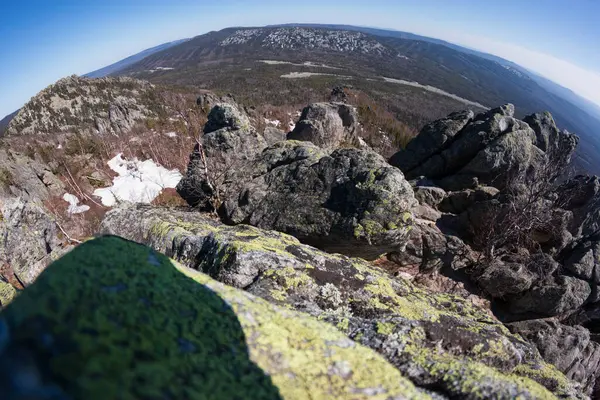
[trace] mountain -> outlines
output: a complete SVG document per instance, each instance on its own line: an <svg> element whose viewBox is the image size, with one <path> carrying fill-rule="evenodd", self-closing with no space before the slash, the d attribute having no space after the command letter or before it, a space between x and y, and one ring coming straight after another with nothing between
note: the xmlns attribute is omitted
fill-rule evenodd
<svg viewBox="0 0 600 400"><path fill-rule="evenodd" d="M515 64L497 57L442 41L403 32L335 25L310 26L275 26L260 28L229 28L195 37L183 43L155 53L117 73L158 82L238 93L251 103L297 104L333 85L349 85L375 97L385 95L385 102L399 119L418 129L427 122L445 115L449 110L477 104L488 107L504 103L513 103L519 113L518 117L545 110L552 112L559 126L580 135L582 144L577 154L578 164L588 170L600 173L600 160L596 155L600 150L600 120L578 101L575 95L567 96L565 90ZM418 89L407 89L411 84Z"/></svg>
<svg viewBox="0 0 600 400"><path fill-rule="evenodd" d="M190 39L181 39L156 46L142 51L110 65L84 75L85 77L94 78L104 77L115 73L139 61L148 56L161 51L180 44Z"/></svg>
<svg viewBox="0 0 600 400"><path fill-rule="evenodd" d="M1 120L0 121L0 135L1 137L4 133L13 117L17 114L19 110L16 111L6 116Z"/></svg>

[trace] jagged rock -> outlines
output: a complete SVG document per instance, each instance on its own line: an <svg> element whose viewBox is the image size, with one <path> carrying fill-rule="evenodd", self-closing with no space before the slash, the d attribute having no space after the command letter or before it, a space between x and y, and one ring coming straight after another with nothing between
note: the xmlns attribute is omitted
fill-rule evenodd
<svg viewBox="0 0 600 400"><path fill-rule="evenodd" d="M516 124L513 131L505 133L493 141L486 144L485 148L480 151L463 167L455 174L440 180L440 186L451 190L463 189L466 182L476 182L475 186L479 184L487 184L495 187L502 188L506 186L508 180L513 176L525 171L529 171L533 166L541 164L544 158L544 153L535 146L535 134L529 127Z"/></svg>
<svg viewBox="0 0 600 400"><path fill-rule="evenodd" d="M215 106L209 114L207 123L204 128L205 133L201 140L202 149L197 143L191 156L186 174L177 187L178 192L191 206L209 210L214 209L216 199L225 197L228 191L232 191L245 180L250 172L254 158L267 146L265 139L250 126L248 117L240 111L237 105L223 103Z"/></svg>
<svg viewBox="0 0 600 400"><path fill-rule="evenodd" d="M400 250L405 242L412 219L411 209L416 203L412 189L399 170L388 165L382 157L372 151L349 148L336 150L327 157L313 144L294 141L279 143L266 149L256 161L254 179L242 183L240 190L225 198L219 213L227 224L247 223L265 229L272 229L294 235L304 242L332 252L372 259L391 251Z"/></svg>
<svg viewBox="0 0 600 400"><path fill-rule="evenodd" d="M548 111L543 113L538 113L527 116L523 119L536 133L536 146L545 152L555 154L561 157L563 163L570 163L570 158L578 144L579 140L577 136L566 131L561 131L557 128L554 120L552 116Z"/></svg>
<svg viewBox="0 0 600 400"><path fill-rule="evenodd" d="M343 103L314 103L304 108L298 122L295 126L292 132L288 134L287 139L292 140L309 141L325 149L331 150L336 148L343 144L356 144L359 137L359 129L358 116L354 107Z"/></svg>
<svg viewBox="0 0 600 400"><path fill-rule="evenodd" d="M31 286L0 314L0 383L3 398L18 400L37 398L59 399L72 398L99 399L107 398L268 399L331 398L349 399L392 398L428 398L378 354L350 340L333 327L307 315L272 305L259 298L219 283L203 274L172 263L168 258L146 247L115 237L104 237L84 244L54 264Z"/></svg>
<svg viewBox="0 0 600 400"><path fill-rule="evenodd" d="M536 345L542 356L546 361L554 365L569 378L582 384L582 391L588 395L592 394L600 375L600 344L590 340L590 335L587 329L580 327L574 327L561 324L553 320L532 320L509 324L509 329L514 333L519 334L530 342Z"/></svg>
<svg viewBox="0 0 600 400"><path fill-rule="evenodd" d="M31 201L16 198L14 199L3 199L0 205L1 216L0 221L0 263L7 265L22 284L26 286L32 283L39 274L54 260L70 249L65 245L59 236L59 229L50 215L45 211L41 205Z"/></svg>
<svg viewBox="0 0 600 400"><path fill-rule="evenodd" d="M600 178L596 176L586 176L580 175L566 182L558 187L556 191L558 198L557 203L561 208L571 211L573 215L569 225L569 230L574 238L588 237L597 234L600 230Z"/></svg>
<svg viewBox="0 0 600 400"><path fill-rule="evenodd" d="M545 382L557 395L577 397L576 387L540 358L536 350L517 336L511 335L505 327L486 312L460 297L444 294L435 294L419 288L402 279L396 278L362 260L326 253L302 244L293 237L273 231L265 231L246 225L225 226L197 213L139 205L111 210L103 222L104 233L120 232L130 239L137 240L225 283L241 288L272 303L303 311L332 324L357 342L377 350L416 384L443 395L469 399L482 398L510 399L521 396L525 398L552 398L549 392L526 377Z"/></svg>
<svg viewBox="0 0 600 400"><path fill-rule="evenodd" d="M388 258L402 268L418 266L420 272L426 272L439 271L445 268L452 270L461 269L476 263L476 254L459 238L453 235L444 234L437 226L427 221L417 219L411 231L406 245L403 251L388 254Z"/></svg>
<svg viewBox="0 0 600 400"><path fill-rule="evenodd" d="M515 316L519 315L543 317L549 317L561 315L575 311L585 303L591 294L591 288L589 282L572 277L560 275L554 279L537 283L533 288L514 297L507 299L507 304L511 314Z"/></svg>
<svg viewBox="0 0 600 400"><path fill-rule="evenodd" d="M541 130L539 135L525 122L514 118L514 106L509 104L474 116L469 112L455 113L446 118L435 122L425 127L417 137L403 150L391 157L390 162L402 169L409 180L422 175L436 181L437 185L447 190L456 191L471 188L484 184L502 189L511 177L521 174L531 175L541 169L548 156L538 146L538 136L545 134ZM558 133L554 136L558 143L552 145L566 154L560 156L562 160L569 160L578 139L574 134ZM547 123L540 120L536 128L548 131L553 128Z"/></svg>
<svg viewBox="0 0 600 400"><path fill-rule="evenodd" d="M390 159L390 164L396 166L405 172L411 171L424 161L442 150L447 143L452 141L457 134L474 118L474 113L469 110L466 111L456 112L443 119L437 120L425 126L415 138L409 142L406 148L393 155Z"/></svg>

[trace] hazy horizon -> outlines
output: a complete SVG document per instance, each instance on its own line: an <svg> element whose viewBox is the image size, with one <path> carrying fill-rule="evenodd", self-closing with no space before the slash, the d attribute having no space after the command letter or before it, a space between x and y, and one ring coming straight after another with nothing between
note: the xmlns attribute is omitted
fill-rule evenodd
<svg viewBox="0 0 600 400"><path fill-rule="evenodd" d="M593 22L600 11L600 4L590 1L571 2L566 0L537 0L522 4L514 0L506 0L502 5L483 3L472 0L459 0L450 4L440 0L390 2L375 0L368 3L331 1L325 4L310 0L300 4L285 5L274 1L260 1L251 5L235 0L224 1L218 4L177 0L170 2L133 0L120 2L93 0L83 4L71 1L39 2L39 7L32 7L32 3L8 5L6 11L11 17L7 24L0 26L0 53L6 61L0 67L0 118L18 109L39 91L62 77L74 74L82 75L104 67L148 48L175 40L192 37L233 26L262 26L274 24L305 23L345 24L403 31L443 40L498 56L514 62L559 84L600 106L600 52L594 50L596 40L600 39L600 27Z"/></svg>

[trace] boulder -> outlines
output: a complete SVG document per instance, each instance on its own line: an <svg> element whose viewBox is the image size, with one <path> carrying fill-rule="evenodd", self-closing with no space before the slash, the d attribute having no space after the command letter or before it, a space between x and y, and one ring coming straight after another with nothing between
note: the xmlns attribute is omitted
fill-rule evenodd
<svg viewBox="0 0 600 400"><path fill-rule="evenodd" d="M204 128L204 133L207 134L221 129L240 130L246 130L250 128L250 123L248 118L245 113L241 112L236 104L228 103L221 103L214 106L211 110L208 116L208 120Z"/></svg>
<svg viewBox="0 0 600 400"><path fill-rule="evenodd" d="M478 285L488 294L494 298L505 298L512 295L524 292L531 288L536 277L532 272L528 270L526 266L517 262L508 262L497 259L486 265L482 274L475 279Z"/></svg>
<svg viewBox="0 0 600 400"><path fill-rule="evenodd" d="M557 195L556 205L566 210L571 211L573 216L568 227L569 231L575 239L585 238L600 232L600 178L596 176L589 176L579 175L569 180L558 187L556 191Z"/></svg>
<svg viewBox="0 0 600 400"><path fill-rule="evenodd" d="M3 281L3 277L0 277L0 308L5 306L9 304L17 295L17 291L15 287L10 283L4 280Z"/></svg>
<svg viewBox="0 0 600 400"><path fill-rule="evenodd" d="M252 161L267 145L265 139L250 126L248 117L240 111L238 106L234 104L223 103L214 106L209 114L200 143L196 145L190 157L186 174L177 186L178 193L192 206L206 210L213 210L218 206L219 200L225 196L228 190L234 189L225 182L242 182L250 171Z"/></svg>
<svg viewBox="0 0 600 400"><path fill-rule="evenodd" d="M434 208L436 208L445 198L447 194L444 190L438 187L432 186L418 186L414 188L415 197L419 202L421 204L425 204Z"/></svg>
<svg viewBox="0 0 600 400"><path fill-rule="evenodd" d="M396 166L406 173L414 169L427 159L438 153L453 140L456 135L474 118L474 113L470 110L456 112L451 114L447 117L433 122L425 126L416 137L409 142L405 149L399 151L390 158L390 164Z"/></svg>
<svg viewBox="0 0 600 400"><path fill-rule="evenodd" d="M336 398L344 399L407 398L429 398L376 352L351 340L332 326L305 314L273 305L257 297L214 281L206 275L176 264L164 256L144 246L116 237L104 237L83 244L54 264L0 314L0 383L3 399L96 399L117 398L232 399L236 398L263 399Z"/></svg>
<svg viewBox="0 0 600 400"><path fill-rule="evenodd" d="M550 280L539 282L529 290L506 300L508 309L514 318L523 319L534 317L550 317L562 315L575 311L580 307L585 304L592 292L589 282L572 277L562 275Z"/></svg>
<svg viewBox="0 0 600 400"><path fill-rule="evenodd" d="M519 337L510 334L506 328L486 311L457 296L432 293L400 278L396 278L362 260L326 253L301 243L292 236L273 231L266 231L246 225L224 226L198 213L139 205L111 210L103 222L104 233L122 232L127 238L140 241L217 280L241 289L277 305L302 311L335 326L353 340L380 353L416 385L446 396L471 399L480 398L553 398L549 391L532 380L543 381L559 396L576 396L577 388L552 367L541 359L536 349Z"/></svg>
<svg viewBox="0 0 600 400"><path fill-rule="evenodd" d="M600 270L597 266L597 260L600 260L600 243L596 240L591 240L580 243L573 249L568 251L563 265L567 273L584 280L592 281L596 283L600 283Z"/></svg>
<svg viewBox="0 0 600 400"><path fill-rule="evenodd" d="M565 325L551 319L549 320L534 320L517 322L508 325L510 330L526 339L537 347L542 357L548 362L554 365L569 378L582 384L582 390L586 395L591 395L600 377L600 344L590 339L590 332L584 328Z"/></svg>
<svg viewBox="0 0 600 400"><path fill-rule="evenodd" d="M343 145L357 145L359 136L360 126L358 122L358 116L355 108L344 103L314 103L304 108L300 117L292 132L288 134L287 139L292 140L309 141L327 150L332 150Z"/></svg>
<svg viewBox="0 0 600 400"><path fill-rule="evenodd" d="M417 204L412 189L399 170L391 166L379 155L372 151L349 148L336 150L327 157L315 145L296 141L279 142L265 150L255 162L254 178L241 183L241 188L225 198L219 213L227 224L245 223L265 229L272 229L294 235L304 242L332 252L372 259L388 252L400 250L404 244L412 222L411 209Z"/></svg>

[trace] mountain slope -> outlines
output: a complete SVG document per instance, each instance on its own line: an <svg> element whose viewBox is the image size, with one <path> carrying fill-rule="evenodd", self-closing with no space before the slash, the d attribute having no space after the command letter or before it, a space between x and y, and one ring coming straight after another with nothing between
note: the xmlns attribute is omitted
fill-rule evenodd
<svg viewBox="0 0 600 400"><path fill-rule="evenodd" d="M189 39L182 39L180 40L174 41L162 44L142 51L110 65L84 75L85 77L92 78L97 78L104 77L117 72L141 60L146 57L158 52L183 43Z"/></svg>
<svg viewBox="0 0 600 400"><path fill-rule="evenodd" d="M119 72L153 81L240 92L238 86L243 83L248 84L248 90L262 91L267 102L270 94L265 92L267 87L275 98L283 90L271 81L284 77L294 78L319 76L323 79L327 76L362 85L365 80L381 81L381 76L403 81L414 81L486 106L513 102L521 116L544 110L552 112L559 126L581 135L583 145L578 153L580 165L591 171L600 172L600 161L596 155L600 150L600 140L596 134L600 129L600 121L567 100L539 84L539 79L513 63L499 63L500 58L466 49L438 40L425 40L421 37L404 33L367 28L338 29L327 27L294 27L230 28L196 37L186 42L151 55ZM261 59L292 63L288 68L293 75L273 75L256 66ZM309 60L311 69L301 68ZM329 67L315 69L319 65Z"/></svg>

